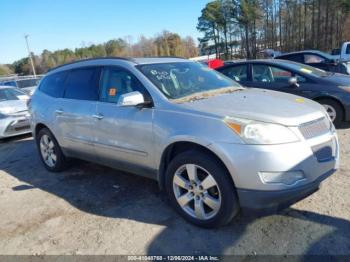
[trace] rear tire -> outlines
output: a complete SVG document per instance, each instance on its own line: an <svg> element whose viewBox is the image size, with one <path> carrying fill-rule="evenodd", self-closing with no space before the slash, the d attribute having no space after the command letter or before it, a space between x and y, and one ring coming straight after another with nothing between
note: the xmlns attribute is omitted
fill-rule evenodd
<svg viewBox="0 0 350 262"><path fill-rule="evenodd" d="M323 106L324 106L331 119L333 123L336 127L339 127L343 121L344 119L344 112L342 107L337 101L330 99L323 99L316 101L318 102Z"/></svg>
<svg viewBox="0 0 350 262"><path fill-rule="evenodd" d="M239 211L239 204L238 199L234 185L226 168L214 157L208 154L198 151L187 151L176 156L170 163L166 171L165 184L168 197L175 210L188 221L195 225L202 227L209 228L217 227L228 224Z"/></svg>
<svg viewBox="0 0 350 262"><path fill-rule="evenodd" d="M67 167L67 160L62 151L57 141L52 133L46 128L42 128L38 133L36 137L36 142L40 157L46 169L52 172L59 172L65 170Z"/></svg>

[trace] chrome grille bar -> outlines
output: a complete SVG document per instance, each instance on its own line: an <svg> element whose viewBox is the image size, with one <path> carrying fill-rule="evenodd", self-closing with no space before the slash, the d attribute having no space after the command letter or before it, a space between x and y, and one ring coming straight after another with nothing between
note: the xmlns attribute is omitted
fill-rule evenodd
<svg viewBox="0 0 350 262"><path fill-rule="evenodd" d="M331 128L331 124L329 120L325 117L300 125L299 128L300 132L301 132L305 139L309 139L325 134L329 132Z"/></svg>

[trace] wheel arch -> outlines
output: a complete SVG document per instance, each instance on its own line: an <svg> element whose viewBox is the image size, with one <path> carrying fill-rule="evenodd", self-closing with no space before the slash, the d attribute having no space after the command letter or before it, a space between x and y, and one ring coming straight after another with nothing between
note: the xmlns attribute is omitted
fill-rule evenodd
<svg viewBox="0 0 350 262"><path fill-rule="evenodd" d="M160 160L158 172L158 181L160 189L163 190L165 181L165 174L167 167L172 159L177 155L183 152L193 150L197 150L206 153L211 156L215 158L226 170L230 174L229 170L227 166L223 160L212 150L208 147L209 143L203 143L196 141L197 142L186 140L181 141L175 141L167 145L163 151ZM229 175L231 181L234 187L234 182L232 177L233 176Z"/></svg>
<svg viewBox="0 0 350 262"><path fill-rule="evenodd" d="M342 109L344 114L344 116L345 120L348 116L347 117L347 112L344 106L341 101L337 98L333 96L321 95L323 96L320 96L312 99L315 101L319 103L321 102L319 101L326 100L332 100L337 103L339 104Z"/></svg>
<svg viewBox="0 0 350 262"><path fill-rule="evenodd" d="M40 131L41 130L45 128L49 129L50 130L45 124L41 123L37 123L34 129L34 137L36 138L37 135Z"/></svg>

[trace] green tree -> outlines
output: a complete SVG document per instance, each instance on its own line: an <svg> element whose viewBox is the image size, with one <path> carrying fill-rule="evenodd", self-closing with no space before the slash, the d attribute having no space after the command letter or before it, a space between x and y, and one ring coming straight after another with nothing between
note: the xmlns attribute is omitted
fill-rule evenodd
<svg viewBox="0 0 350 262"><path fill-rule="evenodd" d="M4 76L12 74L13 72L9 66L7 65L0 64L0 76Z"/></svg>

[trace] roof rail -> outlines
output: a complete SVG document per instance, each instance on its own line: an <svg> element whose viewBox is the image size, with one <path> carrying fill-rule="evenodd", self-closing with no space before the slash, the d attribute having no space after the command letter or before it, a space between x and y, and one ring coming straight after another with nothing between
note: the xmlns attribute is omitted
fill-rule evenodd
<svg viewBox="0 0 350 262"><path fill-rule="evenodd" d="M133 59L134 58L124 57L95 57L93 58L89 58L77 60L72 62L60 65L55 67L48 70L48 72L55 70L64 66L65 66L77 63L88 61L98 60L105 59L114 59L125 60L135 62Z"/></svg>
<svg viewBox="0 0 350 262"><path fill-rule="evenodd" d="M179 56L146 56L144 57L134 57L135 59L138 58L174 58L183 59L187 59L187 58Z"/></svg>

